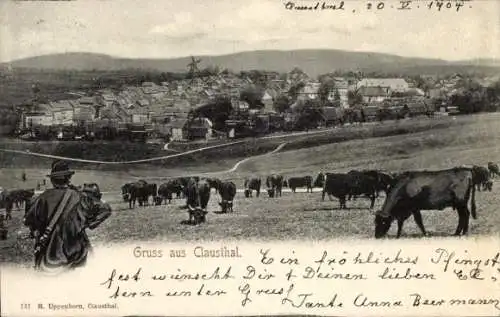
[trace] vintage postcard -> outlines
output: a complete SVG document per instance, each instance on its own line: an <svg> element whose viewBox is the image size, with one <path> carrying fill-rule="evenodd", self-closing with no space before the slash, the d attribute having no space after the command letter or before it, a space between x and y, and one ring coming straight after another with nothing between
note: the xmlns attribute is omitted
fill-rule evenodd
<svg viewBox="0 0 500 317"><path fill-rule="evenodd" d="M274 315L359 316L500 316L500 0L143 0L16 0L3 0L0 5L0 316L237 316Z"/></svg>

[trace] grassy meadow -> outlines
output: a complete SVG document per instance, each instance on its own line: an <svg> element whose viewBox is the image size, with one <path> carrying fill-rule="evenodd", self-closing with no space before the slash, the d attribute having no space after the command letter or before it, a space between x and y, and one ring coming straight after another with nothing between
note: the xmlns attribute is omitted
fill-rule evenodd
<svg viewBox="0 0 500 317"><path fill-rule="evenodd" d="M250 175L257 175L264 178L267 174L275 172L288 176L297 175L314 175L321 171L347 171L351 169L375 168L392 171L447 168L460 165L486 165L488 161L500 162L500 114L486 114L464 117L436 119L420 119L389 123L340 128L324 134L298 136L291 138L254 140L219 151L219 157L209 153L204 161L193 158L189 163L176 165L169 163L119 170L89 170L79 166L73 183L96 181L106 193L103 197L114 207L114 214L100 227L88 233L94 245L112 242L155 240L166 241L237 240L257 240L310 239L317 240L351 238L373 238L373 212L369 208L369 201L363 198L347 202L348 210L338 210L338 201L321 200L321 193L283 193L283 197L271 199L264 193L258 198L244 198L242 193L237 194L233 214L218 214L219 195L212 194L208 210L207 223L199 226L182 225L181 221L187 219L187 212L179 207L185 202L178 200L167 206L130 209L120 200L118 192L122 184L133 179L141 178L158 183L171 176L211 173L221 178L235 181L238 187L242 188L244 178ZM500 227L500 216L496 208L500 205L500 186L496 182L492 192L477 192L478 220L471 220L470 235L497 235ZM0 261L11 261L22 262L31 261L32 242L27 238L27 230L20 225L23 212L18 211L9 226L10 232L9 240L0 242ZM50 163L46 168L0 168L0 187L15 188L34 186L49 170ZM438 236L447 236L453 233L458 221L456 213L449 208L442 211L423 211L424 223L432 238ZM241 163L235 171L227 172L237 161L249 156L249 150L244 150L253 142L262 147L252 153L256 155L266 153L285 141L285 147L278 153L253 157ZM413 220L409 218L403 229L405 238L420 237L420 233ZM23 183L20 178L23 169L28 175L27 183ZM376 203L375 210L382 205L384 197L380 197ZM397 227L394 223L389 234L393 238ZM407 133L389 133L390 129Z"/></svg>

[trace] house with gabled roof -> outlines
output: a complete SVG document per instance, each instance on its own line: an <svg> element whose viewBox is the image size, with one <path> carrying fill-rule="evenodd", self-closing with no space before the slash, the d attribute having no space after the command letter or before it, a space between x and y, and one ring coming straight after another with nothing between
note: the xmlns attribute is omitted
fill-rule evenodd
<svg viewBox="0 0 500 317"><path fill-rule="evenodd" d="M58 100L60 101L50 102L49 101L50 111L53 117L53 124L58 125L72 125L74 116L74 109L72 104L67 100Z"/></svg>
<svg viewBox="0 0 500 317"><path fill-rule="evenodd" d="M188 131L187 130L188 119L186 118L181 118L171 121L169 124L171 128L171 141L183 141L187 140Z"/></svg>
<svg viewBox="0 0 500 317"><path fill-rule="evenodd" d="M362 86L362 87L358 89L358 93L362 98L364 103L381 102L382 102L388 98L389 98L390 94L390 88L388 87L368 87Z"/></svg>
<svg viewBox="0 0 500 317"><path fill-rule="evenodd" d="M409 85L404 78L362 78L357 84L357 88L359 89L362 87L378 87L389 88L391 92L405 92L409 89Z"/></svg>
<svg viewBox="0 0 500 317"><path fill-rule="evenodd" d="M38 104L33 111L23 113L22 117L23 127L30 128L36 126L50 126L54 124L50 104Z"/></svg>
<svg viewBox="0 0 500 317"><path fill-rule="evenodd" d="M69 102L72 104L74 110L73 121L77 124L89 122L95 119L96 117L96 109L95 105L90 105L86 103L82 103L78 100L73 100Z"/></svg>

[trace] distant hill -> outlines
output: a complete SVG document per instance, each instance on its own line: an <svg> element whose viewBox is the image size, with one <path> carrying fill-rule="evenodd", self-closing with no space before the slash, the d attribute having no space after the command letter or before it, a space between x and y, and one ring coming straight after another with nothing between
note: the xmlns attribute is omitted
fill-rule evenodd
<svg viewBox="0 0 500 317"><path fill-rule="evenodd" d="M358 70L372 72L400 73L404 74L472 72L488 73L497 72L500 68L500 60L490 59L480 59L456 62L452 62L438 59L414 58L387 54L336 50L292 50L288 51L268 50L243 52L226 55L212 56L199 56L202 60L199 68L214 65L236 71L258 69L282 72L287 72L295 67L299 67L311 76L338 70ZM101 54L85 53L64 53L58 54L46 55L22 59L8 63L0 64L1 67L89 71L93 70L110 71L133 69L152 70L166 72L185 72L190 61L190 57L162 59L139 59L119 58Z"/></svg>

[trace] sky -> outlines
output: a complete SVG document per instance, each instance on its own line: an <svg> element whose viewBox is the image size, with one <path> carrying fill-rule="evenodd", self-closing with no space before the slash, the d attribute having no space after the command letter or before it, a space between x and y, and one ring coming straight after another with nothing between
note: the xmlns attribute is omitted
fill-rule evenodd
<svg viewBox="0 0 500 317"><path fill-rule="evenodd" d="M438 58L450 60L481 58L500 58L500 0L472 0L458 11L444 8L440 11L426 8L430 0L413 1L411 10L400 11L390 6L399 6L399 1L386 0L384 10L366 9L368 2L378 3L380 1L356 0L345 0L344 11L320 10L302 11L285 9L285 3L289 0L85 0L63 1L22 1L0 0L0 62L53 53L76 52L90 52L130 58L165 58L195 55L217 55L254 50L279 50L323 48L388 53L404 56ZM317 0L292 0L295 5L315 5ZM336 0L325 1L330 4L341 3Z"/></svg>

